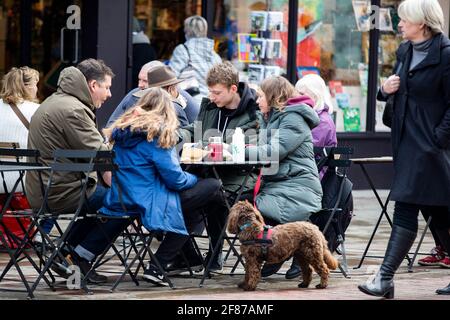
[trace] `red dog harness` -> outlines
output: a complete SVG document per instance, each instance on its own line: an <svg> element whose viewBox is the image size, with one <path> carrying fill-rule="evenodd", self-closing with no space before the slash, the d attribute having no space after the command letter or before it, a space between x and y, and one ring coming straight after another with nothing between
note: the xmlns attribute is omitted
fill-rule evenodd
<svg viewBox="0 0 450 320"><path fill-rule="evenodd" d="M273 231L271 226L265 225L264 224L263 230L261 230L258 234L256 239L250 240L241 241L241 245L253 245L260 246L262 251L263 259L266 260L266 257L268 253L268 248L272 246L273 246L272 235ZM241 231L249 227L251 225L249 224L244 224L244 225L240 227Z"/></svg>

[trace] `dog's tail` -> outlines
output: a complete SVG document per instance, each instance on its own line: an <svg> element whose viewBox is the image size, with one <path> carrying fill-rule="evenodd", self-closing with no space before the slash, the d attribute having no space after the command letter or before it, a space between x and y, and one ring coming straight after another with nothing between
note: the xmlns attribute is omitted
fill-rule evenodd
<svg viewBox="0 0 450 320"><path fill-rule="evenodd" d="M326 240L323 243L324 260L327 265L329 269L334 270L338 267L338 263L337 259L333 257L333 256L328 248Z"/></svg>

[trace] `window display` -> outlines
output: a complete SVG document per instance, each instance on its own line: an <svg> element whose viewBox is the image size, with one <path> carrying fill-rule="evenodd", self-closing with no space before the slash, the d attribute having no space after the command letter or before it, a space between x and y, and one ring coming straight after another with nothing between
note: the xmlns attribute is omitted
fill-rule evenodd
<svg viewBox="0 0 450 320"><path fill-rule="evenodd" d="M397 26L399 22L400 18L398 17L397 10L402 0L382 0L381 4L383 12L389 12L389 15L392 19L392 30L381 30L379 45L379 67L378 71L379 79L379 87L393 72L393 68L395 64L396 56L396 50L402 41L402 37L398 32ZM382 116L386 102L377 101L375 119L375 131L380 132L389 132L390 128L386 126L382 122Z"/></svg>
<svg viewBox="0 0 450 320"><path fill-rule="evenodd" d="M318 73L325 80L329 87L334 101L336 125L338 132L360 132L366 130L367 101L367 88L369 53L369 45L370 1L334 0L298 0L298 7L297 56L296 61L299 78L311 72Z"/></svg>
<svg viewBox="0 0 450 320"><path fill-rule="evenodd" d="M213 33L219 53L223 59L230 60L240 72L240 76L242 81L258 84L265 78L272 75L281 75L286 74L287 62L287 33L289 6L288 0L268 1L257 1L251 0L241 1L235 0L227 1L216 1L215 15ZM225 15L221 20L220 15Z"/></svg>
<svg viewBox="0 0 450 320"><path fill-rule="evenodd" d="M179 0L175 1L153 0L136 0L134 14L139 23L141 29L148 37L156 52L157 59L168 60L177 44L184 43L184 20L188 17L194 15L201 15L201 10L202 0Z"/></svg>

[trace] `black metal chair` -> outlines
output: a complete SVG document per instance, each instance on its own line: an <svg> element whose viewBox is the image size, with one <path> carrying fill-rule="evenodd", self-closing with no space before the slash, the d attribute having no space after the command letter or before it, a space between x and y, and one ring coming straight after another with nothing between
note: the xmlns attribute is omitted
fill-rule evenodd
<svg viewBox="0 0 450 320"><path fill-rule="evenodd" d="M1 282L9 272L13 266L18 272L21 280L24 285L29 296L33 297L32 290L19 265L22 260L26 259L38 273L41 273L44 260L44 254L40 249L32 240L36 232L34 227L35 223L36 213L32 209L14 208L11 202L14 196L15 191L20 183L23 191L26 196L23 182L23 178L26 171L37 170L39 174L39 179L41 183L41 191L43 192L42 178L38 170L45 169L38 161L40 154L38 150L28 149L18 149L16 143L1 143L0 156L1 175L6 196L0 215L0 222L3 232L0 229L0 237L3 244L6 244L5 249L10 256L10 260L3 270L0 278ZM23 235L23 239L9 231L4 222L4 218L10 218L15 220L20 228ZM5 181L4 172L18 172L18 178L10 191ZM48 279L44 272L43 277L46 283L53 289L54 276L50 272L46 272L52 281ZM33 252L39 258L39 266L33 259ZM23 225L25 221L29 226ZM26 158L27 161L21 161ZM12 290L16 292L21 290ZM0 289L3 290L11 290L9 289Z"/></svg>
<svg viewBox="0 0 450 320"><path fill-rule="evenodd" d="M317 213L313 214L309 219L314 223L318 225L323 234L327 237L329 228L332 228L337 239L337 244L330 250L335 251L340 248L343 262L339 267L344 276L348 278L348 268L345 247L345 227L342 223L342 215L345 214L343 206L343 202L344 188L351 188L352 185L347 176L347 171L351 164L350 155L352 155L354 150L350 147L315 147L314 152L316 156L317 166L320 173L324 167L327 170L321 182L324 190L329 177L332 179L330 183L337 183L337 189L331 194L324 193L323 200L323 209Z"/></svg>

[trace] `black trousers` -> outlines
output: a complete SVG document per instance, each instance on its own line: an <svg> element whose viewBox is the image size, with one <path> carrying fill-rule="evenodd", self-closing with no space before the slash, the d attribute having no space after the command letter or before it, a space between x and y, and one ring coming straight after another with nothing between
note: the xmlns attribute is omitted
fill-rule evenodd
<svg viewBox="0 0 450 320"><path fill-rule="evenodd" d="M443 247L443 245L439 238L438 234L437 236L436 228L440 226L438 225L436 225L434 218L433 218L430 223L429 228L433 236L434 242L435 240L435 245L438 246ZM422 214L426 222L429 219L430 215L428 212L423 212L422 210ZM448 211L447 218L449 222L450 220L450 208Z"/></svg>
<svg viewBox="0 0 450 320"><path fill-rule="evenodd" d="M220 201L211 202L205 209L207 218L208 226L208 232L211 240L210 247L214 249L219 239L221 233L226 223L228 215L228 209L222 198ZM253 190L249 192L244 192L238 200L247 200L253 203ZM229 195L228 200L230 205L233 205L235 197ZM223 239L220 244L220 249L223 245ZM211 258L216 261L217 256ZM221 249L217 252L220 254Z"/></svg>
<svg viewBox="0 0 450 320"><path fill-rule="evenodd" d="M411 204L397 201L395 204L393 224L407 229L416 233L418 229L418 214L420 210L425 218L432 217L432 227L433 237L438 240L439 244L448 252L450 251L450 235L448 231L450 229L449 212L449 208L444 206L431 206Z"/></svg>
<svg viewBox="0 0 450 320"><path fill-rule="evenodd" d="M222 198L221 184L219 180L211 178L199 180L197 184L190 189L180 192L181 204L186 227L189 234L202 222L201 209L208 205L211 202L220 202ZM158 260L163 266L174 260L177 254L189 239L189 236L168 232L161 243L155 255Z"/></svg>
<svg viewBox="0 0 450 320"><path fill-rule="evenodd" d="M432 216L433 225L437 228L450 228L450 223L448 213L449 208L444 206L433 206L419 205L401 202L397 201L395 204L393 222L394 225L400 226L414 232L417 232L418 226L418 214L420 210L425 218Z"/></svg>

